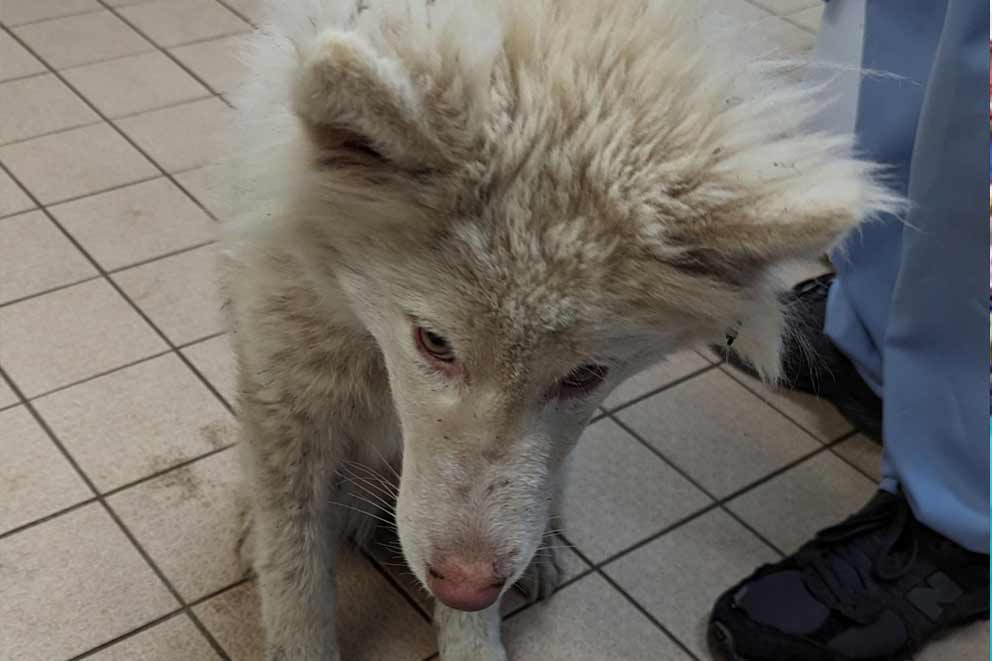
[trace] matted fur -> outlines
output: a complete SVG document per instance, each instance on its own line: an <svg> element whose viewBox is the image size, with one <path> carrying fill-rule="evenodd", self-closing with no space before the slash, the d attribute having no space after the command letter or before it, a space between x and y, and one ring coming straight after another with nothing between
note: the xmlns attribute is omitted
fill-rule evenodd
<svg viewBox="0 0 992 661"><path fill-rule="evenodd" d="M534 556L556 500L568 452L594 409L615 383L668 353L721 338L728 328L740 326L739 346L769 379L777 377L783 318L774 271L782 262L819 256L865 219L899 204L877 181L878 167L854 158L849 137L811 133L808 123L818 105L818 92L789 81L784 67L743 52L737 39L710 33L696 3L686 0L272 1L265 28L249 44L249 82L235 100L241 116L230 142L233 217L226 219L225 291L239 365L239 406L254 501L256 551L270 659L335 659L331 580L335 542L360 520L348 514L375 494L354 491L360 472L402 462L397 508L399 536L412 571L425 581L426 566L445 554L484 558L513 583ZM443 659L504 659L493 609L476 617L441 608L438 617ZM426 366L411 339L417 323L445 336L459 354L458 372L446 376ZM584 398L556 399L548 394L559 378L586 362L609 367L607 383Z"/></svg>

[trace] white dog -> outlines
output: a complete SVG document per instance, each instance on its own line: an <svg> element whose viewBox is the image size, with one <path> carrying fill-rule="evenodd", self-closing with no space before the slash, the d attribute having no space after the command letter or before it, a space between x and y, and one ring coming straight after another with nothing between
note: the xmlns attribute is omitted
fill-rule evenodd
<svg viewBox="0 0 992 661"><path fill-rule="evenodd" d="M863 219L894 204L871 165L851 157L849 140L805 131L817 98L722 39L705 41L695 3L688 0L272 0L269 27L252 38L250 81L240 98L233 176L240 209L228 226L224 284L238 361L239 407L252 500L252 549L261 597L268 661L338 660L334 617L335 549L371 520L357 512L373 501L394 507L372 488L392 465L399 474L394 517L408 567L436 598L439 647L443 661L493 661L507 657L500 641L499 598L530 566L556 506L567 458L587 420L614 385L667 354L739 331L737 348L774 379L783 321L772 271L785 260L818 256Z"/></svg>

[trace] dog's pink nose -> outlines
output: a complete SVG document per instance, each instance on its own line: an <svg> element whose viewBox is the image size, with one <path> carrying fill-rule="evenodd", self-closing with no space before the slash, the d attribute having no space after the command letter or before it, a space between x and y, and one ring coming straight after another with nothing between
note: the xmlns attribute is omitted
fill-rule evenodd
<svg viewBox="0 0 992 661"><path fill-rule="evenodd" d="M435 597L449 607L464 611L479 611L491 606L497 599L507 578L498 575L492 562L465 560L452 556L427 567L428 586Z"/></svg>

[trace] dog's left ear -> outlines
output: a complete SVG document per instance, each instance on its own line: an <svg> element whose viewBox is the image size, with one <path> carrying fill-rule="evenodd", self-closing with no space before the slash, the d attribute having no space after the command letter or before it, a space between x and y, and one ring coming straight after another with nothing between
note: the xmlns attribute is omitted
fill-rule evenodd
<svg viewBox="0 0 992 661"><path fill-rule="evenodd" d="M429 107L428 96L436 93L436 80L422 72L416 85L408 63L393 54L380 52L372 42L358 32L347 32L330 29L323 32L302 55L293 88L292 108L303 123L321 164L336 167L356 165L391 167L413 172L429 171L451 161L459 136L451 134L456 128L458 109L453 107L448 117L441 117Z"/></svg>
<svg viewBox="0 0 992 661"><path fill-rule="evenodd" d="M853 158L847 145L840 149L836 138L813 136L803 139L804 151L794 149L796 164L776 162L770 170L756 166L742 170L735 179L740 185L725 188L726 195L699 202L696 208L705 210L694 218L667 224L664 234L668 253L664 261L710 293L705 298L722 308L718 322L735 340L734 349L748 358L769 381L777 380L782 335L789 327L777 295L791 284L779 277L788 263L814 261L831 251L863 222L882 213L899 211L903 201L880 184L878 165Z"/></svg>

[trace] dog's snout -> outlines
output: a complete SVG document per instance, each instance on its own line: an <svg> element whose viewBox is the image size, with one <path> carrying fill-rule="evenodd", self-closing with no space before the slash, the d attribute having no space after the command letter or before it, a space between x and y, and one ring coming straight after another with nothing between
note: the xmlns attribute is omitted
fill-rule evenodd
<svg viewBox="0 0 992 661"><path fill-rule="evenodd" d="M448 556L427 566L428 585L435 598L451 608L464 611L479 611L491 606L497 599L506 581L506 577L501 575L494 561L462 559L456 556Z"/></svg>

